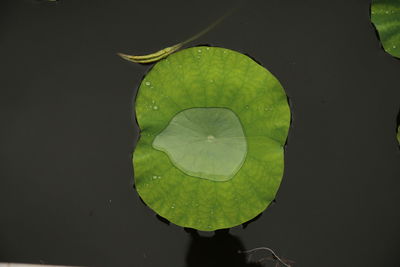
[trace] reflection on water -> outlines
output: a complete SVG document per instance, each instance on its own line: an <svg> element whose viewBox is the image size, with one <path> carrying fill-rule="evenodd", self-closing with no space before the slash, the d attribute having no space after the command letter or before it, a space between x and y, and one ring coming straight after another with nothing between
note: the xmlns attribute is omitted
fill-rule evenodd
<svg viewBox="0 0 400 267"><path fill-rule="evenodd" d="M185 229L191 236L190 243L186 257L186 267L220 267L224 266L235 267L261 267L262 265L254 263L248 263L244 254L239 254L238 251L243 251L245 249L240 239L230 234L228 229L215 231L215 235L211 237L206 237L200 236L196 230L190 229Z"/></svg>

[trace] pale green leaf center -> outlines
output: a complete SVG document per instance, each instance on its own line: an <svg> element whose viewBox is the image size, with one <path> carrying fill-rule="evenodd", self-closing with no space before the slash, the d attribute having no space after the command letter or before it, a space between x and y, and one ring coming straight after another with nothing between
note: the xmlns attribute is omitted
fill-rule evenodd
<svg viewBox="0 0 400 267"><path fill-rule="evenodd" d="M180 112L174 116L165 129L157 135L153 142L153 147L166 153L169 157L171 161L178 169L191 176L202 178L214 181L226 181L232 179L239 170L244 162L247 152L247 143L240 120L232 110L225 108L192 108Z"/></svg>

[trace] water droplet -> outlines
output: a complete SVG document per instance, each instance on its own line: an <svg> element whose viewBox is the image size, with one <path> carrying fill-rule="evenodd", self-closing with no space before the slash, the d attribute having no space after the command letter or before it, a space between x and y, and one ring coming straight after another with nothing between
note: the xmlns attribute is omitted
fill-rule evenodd
<svg viewBox="0 0 400 267"><path fill-rule="evenodd" d="M161 176L157 176L158 180L159 179L163 178Z"/></svg>
<svg viewBox="0 0 400 267"><path fill-rule="evenodd" d="M223 53L226 54L228 52L224 50Z"/></svg>
<svg viewBox="0 0 400 267"><path fill-rule="evenodd" d="M156 177L155 175L151 178L156 179L157 179L157 175Z"/></svg>
<svg viewBox="0 0 400 267"><path fill-rule="evenodd" d="M396 47L396 45L391 46L395 49Z"/></svg>
<svg viewBox="0 0 400 267"><path fill-rule="evenodd" d="M198 49L198 53L202 53L202 50L200 49Z"/></svg>
<svg viewBox="0 0 400 267"><path fill-rule="evenodd" d="M147 82L146 80L145 85L150 86L151 84L148 80Z"/></svg>
<svg viewBox="0 0 400 267"><path fill-rule="evenodd" d="M215 80L211 79L210 82L213 83L214 81Z"/></svg>
<svg viewBox="0 0 400 267"><path fill-rule="evenodd" d="M153 106L153 110L158 110L158 106L154 105L156 106Z"/></svg>
<svg viewBox="0 0 400 267"><path fill-rule="evenodd" d="M244 107L247 109L249 109L249 106L247 105Z"/></svg>
<svg viewBox="0 0 400 267"><path fill-rule="evenodd" d="M153 105L155 102L155 100L152 100Z"/></svg>
<svg viewBox="0 0 400 267"><path fill-rule="evenodd" d="M386 14L389 14L389 11L385 11Z"/></svg>
<svg viewBox="0 0 400 267"><path fill-rule="evenodd" d="M216 138L212 135L208 135L207 137L207 141L209 142L213 142L215 139Z"/></svg>
<svg viewBox="0 0 400 267"><path fill-rule="evenodd" d="M175 208L175 204L174 203L171 207L171 209L174 209Z"/></svg>
<svg viewBox="0 0 400 267"><path fill-rule="evenodd" d="M207 47L206 46L206 50L209 50L211 48Z"/></svg>

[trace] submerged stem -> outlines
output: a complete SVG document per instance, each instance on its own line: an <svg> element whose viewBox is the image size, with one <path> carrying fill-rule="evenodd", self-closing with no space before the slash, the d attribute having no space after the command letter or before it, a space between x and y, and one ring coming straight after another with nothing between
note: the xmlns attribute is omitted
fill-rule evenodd
<svg viewBox="0 0 400 267"><path fill-rule="evenodd" d="M244 251L237 251L240 253L250 254L251 253L262 250L266 250L272 254L273 258L280 262L282 264L286 267L291 267L291 265L287 264L271 249L267 247L258 247L260 248L255 248L250 250Z"/></svg>

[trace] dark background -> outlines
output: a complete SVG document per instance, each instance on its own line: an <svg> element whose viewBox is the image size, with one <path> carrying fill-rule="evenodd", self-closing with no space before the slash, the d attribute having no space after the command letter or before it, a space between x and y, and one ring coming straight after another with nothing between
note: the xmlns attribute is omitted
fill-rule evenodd
<svg viewBox="0 0 400 267"><path fill-rule="evenodd" d="M233 49L253 56L280 79L290 98L293 119L285 155L285 175L275 203L258 219L243 229L239 227L231 229L232 236L222 230L214 237L202 237L174 225L169 226L157 219L154 213L141 202L133 187L131 156L138 134L133 112L133 99L142 77L150 67L129 63L116 56L116 52L140 54L152 52L184 40L209 24L233 6L232 1L186 1L182 0L152 1L62 0L56 3L27 0L1 0L0 8L0 261L75 265L148 267L245 266L245 259L236 254L236 249L270 246L282 257L296 261L295 266L305 267L370 266L400 266L400 153L396 138L396 120L400 105L400 62L383 51L369 19L369 0L288 0L248 1L241 4L241 8L213 30L192 44L208 44Z"/></svg>

